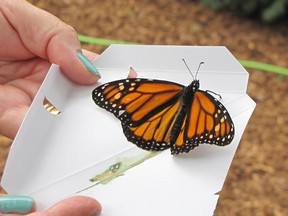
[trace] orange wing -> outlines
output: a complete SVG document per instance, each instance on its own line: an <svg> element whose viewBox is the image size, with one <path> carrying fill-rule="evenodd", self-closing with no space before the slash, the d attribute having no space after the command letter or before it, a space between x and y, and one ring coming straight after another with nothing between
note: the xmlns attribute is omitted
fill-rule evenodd
<svg viewBox="0 0 288 216"><path fill-rule="evenodd" d="M95 103L99 106L114 114L118 118L120 119L122 123L130 127L138 126L146 122L149 118L158 114L166 108L178 101L182 94L184 88L185 87L179 84L161 80L143 79L127 79L123 80L119 80L104 84L93 90L92 97Z"/></svg>
<svg viewBox="0 0 288 216"><path fill-rule="evenodd" d="M128 140L140 147L147 150L162 150L170 147L169 140L169 135L179 109L181 103L180 100L183 92L184 86L179 84L161 80L139 79L127 79L125 80L120 80L108 83L98 87L93 92L93 99L97 105L112 113L121 120L124 133Z"/></svg>
<svg viewBox="0 0 288 216"><path fill-rule="evenodd" d="M228 145L232 140L234 136L234 125L230 116L228 112L224 106L215 98L205 91L197 90L194 95L187 113L185 117L179 134L175 142L176 143L171 144L171 154L178 154L184 152L188 152L196 147L200 144L208 143L209 144L213 144L221 146Z"/></svg>
<svg viewBox="0 0 288 216"><path fill-rule="evenodd" d="M137 145L137 146L146 150L158 151L170 148L170 134L177 117L178 112L181 104L180 98L177 102L165 108L153 116L148 119L142 124L138 126L134 127L130 127L122 123L123 131L128 140L129 141Z"/></svg>

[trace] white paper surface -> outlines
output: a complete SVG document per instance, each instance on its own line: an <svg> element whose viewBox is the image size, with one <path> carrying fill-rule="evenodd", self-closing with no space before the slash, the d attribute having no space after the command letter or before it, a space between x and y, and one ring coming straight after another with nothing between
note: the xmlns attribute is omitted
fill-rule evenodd
<svg viewBox="0 0 288 216"><path fill-rule="evenodd" d="M39 209L45 208L59 200L92 185L89 179L103 172L119 159L128 156L137 156L146 152L127 141L122 131L120 121L111 114L96 106L93 101L91 94L93 89L99 84L118 79L126 78L131 64L137 72L139 78L153 78L169 80L187 85L191 82L192 78L181 59L184 58L192 71L196 70L201 61L205 62L197 76L200 81L200 88L204 90L208 89L221 94L223 103L229 112L234 122L235 128L235 137L232 143L225 147L202 145L189 153L171 157L169 150L162 153L126 171L124 175L117 178L105 185L98 185L80 193L97 198L103 205L103 215L111 216L122 215L158 215L184 215L212 215L219 196L214 194L221 190L230 165L246 125L256 105L246 93L248 74L245 70L225 47L140 46L136 45L112 45L94 62L102 76L101 80L96 86L82 86L72 83L60 72L58 67L53 65L32 105L28 114L19 131L11 149L1 184L10 194L20 194L33 196L37 202ZM58 115L52 115L43 108L43 101L45 97L62 112Z"/></svg>

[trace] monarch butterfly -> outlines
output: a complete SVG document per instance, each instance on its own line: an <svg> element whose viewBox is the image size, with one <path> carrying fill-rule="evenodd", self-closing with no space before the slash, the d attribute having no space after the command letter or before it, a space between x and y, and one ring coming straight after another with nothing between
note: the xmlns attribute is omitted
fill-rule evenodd
<svg viewBox="0 0 288 216"><path fill-rule="evenodd" d="M194 79L193 75L183 58L185 64L192 76L193 80L190 85L186 86L173 82L161 80L133 78L125 79L109 82L98 87L93 90L92 97L95 103L99 106L114 114L121 122L124 133L128 141L132 142L142 149L153 151L158 151L170 148L172 154L186 153L198 146L205 143L221 146L230 144L234 136L234 125L228 112L224 106L214 97L207 91L199 90L199 82L196 78L198 70L203 62L200 63Z"/></svg>

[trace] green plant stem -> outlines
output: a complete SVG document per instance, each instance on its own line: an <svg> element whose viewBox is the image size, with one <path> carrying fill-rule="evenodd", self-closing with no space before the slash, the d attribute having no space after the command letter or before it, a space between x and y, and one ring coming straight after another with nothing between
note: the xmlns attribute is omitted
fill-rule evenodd
<svg viewBox="0 0 288 216"><path fill-rule="evenodd" d="M269 64L254 61L240 60L239 61L243 67L253 69L269 72L278 74L286 76L288 76L288 68L281 67Z"/></svg>
<svg viewBox="0 0 288 216"><path fill-rule="evenodd" d="M288 76L288 68L281 67L274 65L264 63L253 61L243 60L239 60L243 67L252 69L264 71L278 74L286 76ZM78 35L80 42L85 43L100 45L104 46L108 46L112 44L138 44L134 42L130 42L124 41L114 40L99 38L91 37L83 35Z"/></svg>
<svg viewBox="0 0 288 216"><path fill-rule="evenodd" d="M80 41L80 42L85 43L93 44L97 45L108 46L112 44L136 44L136 43L124 41L114 40L99 38L91 37L83 35L78 35L78 37Z"/></svg>

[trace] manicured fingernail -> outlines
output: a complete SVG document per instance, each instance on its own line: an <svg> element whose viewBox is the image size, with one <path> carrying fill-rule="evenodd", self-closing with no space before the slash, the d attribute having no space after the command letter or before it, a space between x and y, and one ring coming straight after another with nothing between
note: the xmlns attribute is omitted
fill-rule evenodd
<svg viewBox="0 0 288 216"><path fill-rule="evenodd" d="M25 196L0 196L0 212L3 213L7 214L11 213L26 214L32 211L32 210L34 206L34 201L32 198Z"/></svg>
<svg viewBox="0 0 288 216"><path fill-rule="evenodd" d="M100 216L102 214L99 212L94 213L96 214L90 215L93 216Z"/></svg>
<svg viewBox="0 0 288 216"><path fill-rule="evenodd" d="M100 73L99 72L87 57L83 54L81 50L77 50L77 55L80 60L84 65L89 72L96 75L100 76Z"/></svg>

